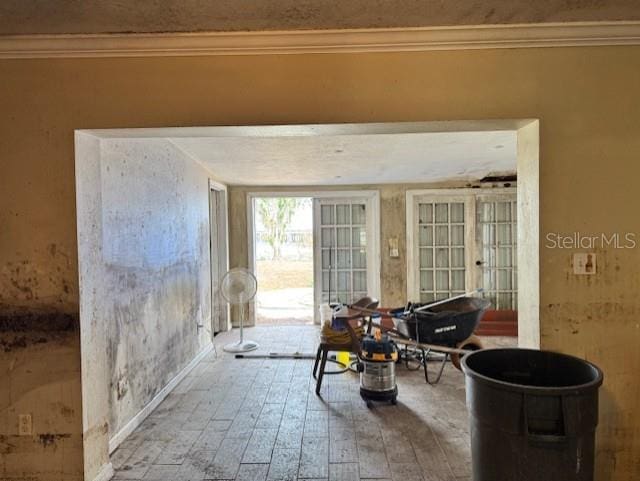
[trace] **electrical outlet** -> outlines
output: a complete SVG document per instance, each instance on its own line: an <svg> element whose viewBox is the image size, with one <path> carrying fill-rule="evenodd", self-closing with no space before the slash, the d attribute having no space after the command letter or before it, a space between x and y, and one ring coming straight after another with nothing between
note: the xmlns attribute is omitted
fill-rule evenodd
<svg viewBox="0 0 640 481"><path fill-rule="evenodd" d="M20 414L18 417L18 434L21 436L29 436L33 434L32 418L31 414Z"/></svg>
<svg viewBox="0 0 640 481"><path fill-rule="evenodd" d="M596 274L596 253L573 253L573 270L574 274L579 275L591 275Z"/></svg>

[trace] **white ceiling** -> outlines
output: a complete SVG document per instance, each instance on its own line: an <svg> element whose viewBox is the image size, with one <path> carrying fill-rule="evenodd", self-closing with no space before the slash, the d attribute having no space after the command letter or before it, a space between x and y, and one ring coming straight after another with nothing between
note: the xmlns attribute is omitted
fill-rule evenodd
<svg viewBox="0 0 640 481"><path fill-rule="evenodd" d="M206 166L219 181L232 185L278 186L392 183L422 183L455 180L476 181L488 175L516 174L516 124L510 121L487 121L483 122L444 122L301 125L297 126L217 127L150 129L132 129L91 131L101 137L166 138L190 157Z"/></svg>
<svg viewBox="0 0 640 481"><path fill-rule="evenodd" d="M489 174L515 173L516 161L516 134L512 131L479 132L388 134L349 136L283 137L241 137L170 139L182 150L203 163L223 182L234 185L268 185L277 186L346 184L434 182L454 179L477 180Z"/></svg>

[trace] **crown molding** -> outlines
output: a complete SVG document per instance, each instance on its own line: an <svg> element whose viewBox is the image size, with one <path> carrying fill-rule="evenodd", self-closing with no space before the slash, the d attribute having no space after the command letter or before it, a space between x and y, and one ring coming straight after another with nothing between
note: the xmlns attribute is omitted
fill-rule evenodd
<svg viewBox="0 0 640 481"><path fill-rule="evenodd" d="M441 50L620 45L640 45L640 21L626 22L565 23L438 27L388 29L326 30L240 32L131 34L41 35L0 36L0 58L118 57L290 54L317 53L391 52Z"/></svg>

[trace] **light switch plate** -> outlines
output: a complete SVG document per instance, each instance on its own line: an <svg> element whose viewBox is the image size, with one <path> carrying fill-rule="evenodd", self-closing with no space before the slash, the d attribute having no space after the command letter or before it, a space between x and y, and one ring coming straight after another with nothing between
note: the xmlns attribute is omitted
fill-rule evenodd
<svg viewBox="0 0 640 481"><path fill-rule="evenodd" d="M579 275L595 275L597 270L596 265L596 253L573 253L573 270L574 274Z"/></svg>
<svg viewBox="0 0 640 481"><path fill-rule="evenodd" d="M393 237L395 238L391 238L388 240L389 252L389 256L393 258L395 258L399 257L399 242L397 237Z"/></svg>

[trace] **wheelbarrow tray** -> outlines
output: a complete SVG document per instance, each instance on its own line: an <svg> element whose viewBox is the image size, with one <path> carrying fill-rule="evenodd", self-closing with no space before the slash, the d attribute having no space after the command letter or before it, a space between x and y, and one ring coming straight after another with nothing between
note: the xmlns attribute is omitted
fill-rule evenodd
<svg viewBox="0 0 640 481"><path fill-rule="evenodd" d="M416 311L422 304L411 304L408 309L402 308L389 311L395 320L397 331L411 339L421 343L435 344L454 347L471 336L477 327L484 313L490 306L490 302L485 299L473 297L463 297L420 311Z"/></svg>

